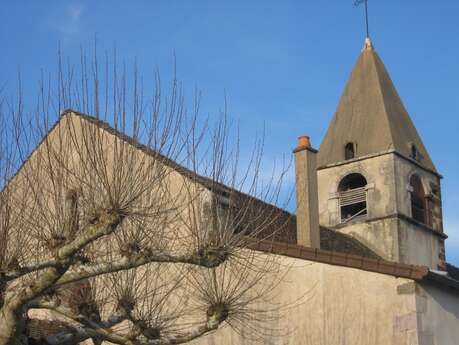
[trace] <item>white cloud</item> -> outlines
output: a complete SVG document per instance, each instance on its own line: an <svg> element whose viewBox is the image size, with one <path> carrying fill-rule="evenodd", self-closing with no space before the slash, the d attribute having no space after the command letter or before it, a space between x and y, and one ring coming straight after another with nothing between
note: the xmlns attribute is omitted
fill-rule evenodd
<svg viewBox="0 0 459 345"><path fill-rule="evenodd" d="M62 35L66 36L70 36L78 33L82 26L82 20L85 9L83 5L79 3L73 3L64 7L59 10L60 13L55 17L53 25Z"/></svg>
<svg viewBox="0 0 459 345"><path fill-rule="evenodd" d="M78 21L80 18L83 12L83 8L82 5L70 5L67 10L68 12L69 17L74 21Z"/></svg>

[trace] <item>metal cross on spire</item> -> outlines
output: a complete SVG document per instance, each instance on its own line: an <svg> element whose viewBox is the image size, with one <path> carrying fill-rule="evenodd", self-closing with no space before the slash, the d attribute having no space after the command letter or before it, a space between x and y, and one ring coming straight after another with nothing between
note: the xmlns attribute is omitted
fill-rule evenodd
<svg viewBox="0 0 459 345"><path fill-rule="evenodd" d="M355 6L358 6L364 3L365 9L365 14L366 32L366 37L369 38L369 29L368 12L368 0L355 0L354 3Z"/></svg>

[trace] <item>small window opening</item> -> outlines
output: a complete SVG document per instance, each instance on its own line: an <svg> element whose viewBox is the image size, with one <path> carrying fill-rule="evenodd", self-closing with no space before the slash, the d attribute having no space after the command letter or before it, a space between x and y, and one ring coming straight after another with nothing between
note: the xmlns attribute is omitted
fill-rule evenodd
<svg viewBox="0 0 459 345"><path fill-rule="evenodd" d="M363 217L367 215L367 205L366 188L367 182L364 176L357 173L353 173L343 178L339 185L338 191L339 193L339 201L341 217L341 222L344 223L348 222L357 218Z"/></svg>
<svg viewBox="0 0 459 345"><path fill-rule="evenodd" d="M411 197L411 203L412 217L413 219L422 223L426 223L426 197L422 183L421 179L416 175L412 175L410 179L410 184L412 188Z"/></svg>
<svg viewBox="0 0 459 345"><path fill-rule="evenodd" d="M410 157L415 160L419 160L419 154L417 149L415 145L413 145L415 144L411 145L411 148Z"/></svg>
<svg viewBox="0 0 459 345"><path fill-rule="evenodd" d="M355 144L351 142L345 145L345 160L347 160L355 158Z"/></svg>

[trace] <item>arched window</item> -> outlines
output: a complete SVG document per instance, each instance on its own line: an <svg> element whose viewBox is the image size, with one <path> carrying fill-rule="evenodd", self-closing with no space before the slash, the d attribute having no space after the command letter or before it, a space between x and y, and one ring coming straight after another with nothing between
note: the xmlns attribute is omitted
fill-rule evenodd
<svg viewBox="0 0 459 345"><path fill-rule="evenodd" d="M410 185L412 189L411 196L411 202L412 218L419 222L426 223L426 197L422 183L422 182L418 175L413 174L410 179Z"/></svg>
<svg viewBox="0 0 459 345"><path fill-rule="evenodd" d="M353 173L343 178L340 183L338 188L339 198L339 204L341 216L341 222L344 223L359 217L363 217L367 215L367 206L366 189L367 181L363 175L357 173Z"/></svg>
<svg viewBox="0 0 459 345"><path fill-rule="evenodd" d="M350 142L345 145L345 160L347 160L355 158L355 144L351 142Z"/></svg>

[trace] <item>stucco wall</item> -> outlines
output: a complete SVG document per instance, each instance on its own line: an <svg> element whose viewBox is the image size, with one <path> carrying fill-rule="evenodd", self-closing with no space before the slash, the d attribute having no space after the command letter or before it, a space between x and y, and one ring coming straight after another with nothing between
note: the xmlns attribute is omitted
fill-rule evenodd
<svg viewBox="0 0 459 345"><path fill-rule="evenodd" d="M368 197L368 218L379 218L396 212L395 188L393 155L387 154L367 159L354 161L344 164L318 170L319 208L321 226L334 226L340 223L340 215L338 201L338 186L341 180L346 176L352 173L358 173L363 175L367 179Z"/></svg>
<svg viewBox="0 0 459 345"><path fill-rule="evenodd" d="M385 259L395 261L399 261L397 224L395 220L381 219L385 217L396 213L396 200L393 155L387 154L367 159L354 161L341 165L334 166L318 171L320 225L331 227L355 237L360 240L371 249ZM338 195L338 185L343 178L352 173L358 173L363 175L367 181L367 218L341 225ZM380 219L379 221L365 222L372 219Z"/></svg>
<svg viewBox="0 0 459 345"><path fill-rule="evenodd" d="M18 218L22 221L12 231L10 243L27 242L27 250L23 250L24 259L33 262L37 260L44 260L53 254L43 239L44 235L51 237L50 231L51 225L55 225L55 230L59 235L62 206L67 189L78 185L72 185L71 180L61 179L59 174L66 176L79 176L78 163L86 158L78 156L87 154L86 150L75 151L75 142L82 146L82 138L91 141L91 135L103 141L104 147L97 152L106 152L106 161L109 178L114 178L112 173L114 142L119 144L120 138L75 115L67 115L60 120L41 145L34 151L18 173L10 182L8 187L12 192L12 199L21 205L25 205L25 209L17 207ZM199 231L203 238L210 233L209 223L205 223L204 209L211 199L211 192L170 167L158 162L134 146L126 145L124 148L131 159L124 168L134 171L132 175L137 178L144 177L149 178L149 191L153 196L145 194L147 198L146 205L160 198L161 203L158 207L165 212L157 216L148 218L148 222L141 225L145 230L142 239L155 249L160 249L178 254L195 250L197 239L190 235L191 231ZM120 244L119 238L129 240L131 235L136 235L136 227L122 226L117 231L117 236L104 237L96 241L93 247L98 249L97 260L114 260L114 252L118 253ZM98 195L99 190L88 191L85 196L97 199L104 205L103 195ZM101 299L105 294L114 292L99 283L98 295ZM152 175L148 175L147 169L156 169L160 171L155 184ZM62 184L55 187L49 178L51 171L56 175L56 181ZM57 156L66 162L58 163L48 156L54 157L50 152L61 154ZM37 235L38 224L44 227L43 233ZM45 216L50 220L50 224L43 224ZM46 312L40 317L41 310L38 318L49 318ZM64 163L71 174L65 174ZM155 205L147 211L154 212ZM158 283L154 279L150 283ZM144 272L141 267L138 272ZM100 282L96 278L96 285ZM82 136L83 130L87 133ZM57 194L61 191L62 195Z"/></svg>
<svg viewBox="0 0 459 345"><path fill-rule="evenodd" d="M417 299L418 325L419 345L457 345L459 342L459 292L455 290L431 284L422 283L418 284L418 288L416 293Z"/></svg>
<svg viewBox="0 0 459 345"><path fill-rule="evenodd" d="M320 224L337 230L355 237L379 255L387 260L396 261L412 264L426 265L435 269L442 266L443 241L439 236L423 226L409 221L412 215L410 188L409 183L411 175L415 172L422 180L427 195L431 193L431 185L438 186L438 200L431 213L433 218L432 227L438 231L442 231L441 216L441 198L439 177L392 153L355 160L318 170L319 210ZM360 173L367 179L367 216L341 225L338 193L338 185L343 178L352 173Z"/></svg>
<svg viewBox="0 0 459 345"><path fill-rule="evenodd" d="M414 282L407 279L342 267L283 257L283 263L288 271L282 282L276 289L271 303L260 306L262 310L272 309L269 315L273 320L265 324L258 325L255 321L255 317L240 324L237 332L228 327L192 344L215 345L245 345L257 343L254 338L261 336L261 344L308 345L341 345L345 344L360 345L415 345L411 341L415 335L408 331L403 324L404 317L416 313L416 301L414 295L400 293L400 287ZM253 330L258 328L260 334Z"/></svg>
<svg viewBox="0 0 459 345"><path fill-rule="evenodd" d="M66 191L71 188L84 188L87 184L94 188L99 186L98 190L85 191L87 199L101 207L107 203L107 186L101 187L102 183L85 180L81 183L76 177L92 169L81 169L81 162L88 164L88 149L74 147L94 146L95 155L106 165L106 183L113 188L119 187L120 182L112 182L118 175L124 175L144 182L149 191L143 193L145 200L140 201L151 207L148 211L153 213L156 207L163 213L172 212L176 215L169 220L167 216L159 217L162 227L153 228L156 230L164 228L163 234L156 233L159 238L167 232L176 233L178 229L185 229L184 224L197 227L201 226L200 222L205 200L209 201L211 196L209 191L160 161L131 145L122 146L125 153L114 153L115 147L120 151L121 139L83 118L75 115L67 115L61 119L42 144L38 146L21 168L17 175L9 182L8 188L12 190L16 199L26 198L30 199L28 208L40 202L44 204L23 216L32 219L36 218L33 213L47 212L46 216L56 223L60 220ZM124 159L120 162L113 162L120 157ZM135 182L132 186L138 188L139 182ZM50 174L54 175L54 181L50 181ZM128 178L124 178L127 183L131 182ZM183 247L184 243L180 243L179 247ZM123 171L119 172L121 164ZM188 224L193 221L197 223ZM155 206L154 201L159 205ZM128 185L124 188L129 189Z"/></svg>
<svg viewBox="0 0 459 345"><path fill-rule="evenodd" d="M335 229L341 232L349 235L355 238L365 245L381 257L387 260L397 262L401 261L399 249L400 248L398 232L399 230L399 221L395 218L390 218L386 219L381 219L373 221L366 221L364 220L341 226L337 226Z"/></svg>
<svg viewBox="0 0 459 345"><path fill-rule="evenodd" d="M430 232L408 222L403 220L398 220L400 251L399 249L400 257L400 262L409 263L413 263L419 265L424 265L434 269L438 269L441 263L440 254L441 246L439 237Z"/></svg>
<svg viewBox="0 0 459 345"><path fill-rule="evenodd" d="M411 208L410 185L409 187L410 177L414 174L418 175L421 180L426 195L432 195L432 186L436 186L438 189L438 196L441 198L441 192L440 177L426 170L422 169L408 161L398 156L394 156L395 172L395 180L397 196L397 208L398 212L411 218L412 212ZM430 225L434 230L443 231L441 208L441 200L440 198L439 204L434 206L433 213L433 219Z"/></svg>

